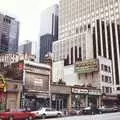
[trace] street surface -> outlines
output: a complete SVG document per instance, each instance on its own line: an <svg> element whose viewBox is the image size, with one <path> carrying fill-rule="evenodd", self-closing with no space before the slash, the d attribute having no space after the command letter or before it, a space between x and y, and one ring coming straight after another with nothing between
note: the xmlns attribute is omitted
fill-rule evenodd
<svg viewBox="0 0 120 120"><path fill-rule="evenodd" d="M98 115L88 115L82 116L84 115L80 116L66 117L61 118L57 118L45 119L46 120L120 120L120 112L116 112L118 113L110 113ZM38 120L38 119L37 118L37 120Z"/></svg>

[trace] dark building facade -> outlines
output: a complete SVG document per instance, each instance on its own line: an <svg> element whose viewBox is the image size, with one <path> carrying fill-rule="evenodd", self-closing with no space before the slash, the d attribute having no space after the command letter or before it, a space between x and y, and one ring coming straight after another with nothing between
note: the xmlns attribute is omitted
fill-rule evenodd
<svg viewBox="0 0 120 120"><path fill-rule="evenodd" d="M18 46L19 30L19 22L15 20L16 19L9 16L1 14L0 15L0 52L3 52L1 53L5 52L16 53L18 50Z"/></svg>
<svg viewBox="0 0 120 120"><path fill-rule="evenodd" d="M45 56L48 52L52 52L52 48L53 36L51 34L47 34L40 37L40 62L42 62L43 64Z"/></svg>
<svg viewBox="0 0 120 120"><path fill-rule="evenodd" d="M57 40L58 40L58 9L59 11L58 5L55 5L49 8L44 11L43 12L41 15L41 26L40 30L41 28L40 33L40 47L39 51L40 49L39 56L40 60L38 61L43 62L44 62L44 58L45 56L48 52L52 52L52 43Z"/></svg>

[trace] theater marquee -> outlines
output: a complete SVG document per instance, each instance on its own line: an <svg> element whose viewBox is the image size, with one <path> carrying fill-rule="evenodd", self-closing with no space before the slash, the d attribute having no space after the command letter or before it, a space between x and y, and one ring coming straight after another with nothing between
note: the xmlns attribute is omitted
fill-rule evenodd
<svg viewBox="0 0 120 120"><path fill-rule="evenodd" d="M83 61L79 62L76 62L75 65L75 72L82 74L83 73L89 73L94 72L99 70L99 66L98 61L97 59L92 59Z"/></svg>

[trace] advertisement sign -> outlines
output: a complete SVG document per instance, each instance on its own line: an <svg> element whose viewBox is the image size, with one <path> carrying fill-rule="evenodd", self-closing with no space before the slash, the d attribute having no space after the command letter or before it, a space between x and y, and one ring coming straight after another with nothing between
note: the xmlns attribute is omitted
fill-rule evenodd
<svg viewBox="0 0 120 120"><path fill-rule="evenodd" d="M79 93L84 94L88 94L88 90L86 89L73 88L72 89L72 93L81 94Z"/></svg>
<svg viewBox="0 0 120 120"><path fill-rule="evenodd" d="M89 90L89 95L101 95L101 94L100 90Z"/></svg>
<svg viewBox="0 0 120 120"><path fill-rule="evenodd" d="M90 59L92 60L87 60L79 62L76 62L75 65L75 72L83 74L81 73L89 73L94 72L99 70L99 67L98 60L94 59Z"/></svg>

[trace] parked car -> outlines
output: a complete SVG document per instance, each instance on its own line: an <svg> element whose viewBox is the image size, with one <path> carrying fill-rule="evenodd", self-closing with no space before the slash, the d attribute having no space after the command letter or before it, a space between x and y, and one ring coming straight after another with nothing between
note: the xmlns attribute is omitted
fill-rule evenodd
<svg viewBox="0 0 120 120"><path fill-rule="evenodd" d="M39 117L45 119L47 117L62 117L63 116L63 112L59 111L49 108L42 107L44 108L40 108L40 109L36 111L32 111L31 113L34 113L36 117Z"/></svg>
<svg viewBox="0 0 120 120"><path fill-rule="evenodd" d="M82 114L87 115L88 113L88 115L101 114L102 113L101 110L100 110L96 107L87 107L82 110Z"/></svg>
<svg viewBox="0 0 120 120"><path fill-rule="evenodd" d="M119 108L117 107L104 106L100 107L99 110L101 110L102 113L106 113L115 112L119 111Z"/></svg>
<svg viewBox="0 0 120 120"><path fill-rule="evenodd" d="M78 115L78 111L73 109L69 111L68 114L69 115L71 116Z"/></svg>
<svg viewBox="0 0 120 120"><path fill-rule="evenodd" d="M35 118L35 114L28 112L24 110L19 109L19 110L10 111L6 112L0 112L0 120L34 120Z"/></svg>

